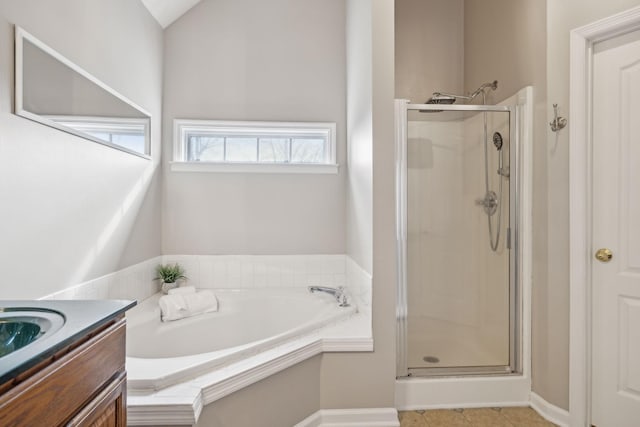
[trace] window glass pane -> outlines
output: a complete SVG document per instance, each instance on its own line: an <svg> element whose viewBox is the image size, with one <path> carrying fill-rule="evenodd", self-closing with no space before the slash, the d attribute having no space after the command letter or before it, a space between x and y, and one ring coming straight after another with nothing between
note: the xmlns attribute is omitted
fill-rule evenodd
<svg viewBox="0 0 640 427"><path fill-rule="evenodd" d="M86 131L88 134L103 141L110 142L111 142L111 136L108 132L92 131Z"/></svg>
<svg viewBox="0 0 640 427"><path fill-rule="evenodd" d="M145 151L145 138L144 134L112 134L112 143L116 144L123 147L137 152L144 153Z"/></svg>
<svg viewBox="0 0 640 427"><path fill-rule="evenodd" d="M231 162L257 162L257 138L227 137L226 142L226 156L225 160Z"/></svg>
<svg viewBox="0 0 640 427"><path fill-rule="evenodd" d="M291 140L291 162L296 163L323 163L325 160L325 141L322 139L300 138L296 138Z"/></svg>
<svg viewBox="0 0 640 427"><path fill-rule="evenodd" d="M289 152L288 147L289 138L259 138L259 162L274 162L285 163L289 161L288 156Z"/></svg>
<svg viewBox="0 0 640 427"><path fill-rule="evenodd" d="M201 161L220 162L224 161L224 138L220 137L204 136L188 136L187 141L186 152L188 161Z"/></svg>

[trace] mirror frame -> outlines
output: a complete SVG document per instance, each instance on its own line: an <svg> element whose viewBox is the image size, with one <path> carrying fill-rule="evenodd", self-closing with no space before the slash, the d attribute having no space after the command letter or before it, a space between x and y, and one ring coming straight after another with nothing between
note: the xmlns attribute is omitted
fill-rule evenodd
<svg viewBox="0 0 640 427"><path fill-rule="evenodd" d="M15 25L15 90L14 94L15 108L14 113L19 116L85 139L146 159L151 159L151 114L98 79L44 43L20 27ZM145 141L145 152L143 153L106 141L64 125L43 116L24 109L23 96L24 92L23 65L23 43L25 39L29 42L80 75L129 106L137 110L147 117L144 127Z"/></svg>

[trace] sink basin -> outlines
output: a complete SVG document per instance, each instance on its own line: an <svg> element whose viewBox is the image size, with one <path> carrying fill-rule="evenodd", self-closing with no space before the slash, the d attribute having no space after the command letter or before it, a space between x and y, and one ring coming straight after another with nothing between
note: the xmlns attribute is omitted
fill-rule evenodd
<svg viewBox="0 0 640 427"><path fill-rule="evenodd" d="M62 314L53 310L34 308L22 308L3 308L0 312L0 357L10 354L28 345L45 336L50 336L60 329L64 325L65 319Z"/></svg>

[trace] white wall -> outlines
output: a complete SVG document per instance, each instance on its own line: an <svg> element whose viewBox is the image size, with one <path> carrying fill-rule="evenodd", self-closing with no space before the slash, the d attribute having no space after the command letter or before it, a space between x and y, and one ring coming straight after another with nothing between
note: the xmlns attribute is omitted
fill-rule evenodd
<svg viewBox="0 0 640 427"><path fill-rule="evenodd" d="M395 386L395 258L394 154L394 114L393 109L394 87L394 2L390 0L348 0L348 16L349 28L359 32L350 34L352 43L368 45L367 37L371 37L371 96L373 180L373 256L372 260L373 292L373 326L375 351L371 353L351 354L325 353L322 359L321 382L321 408L340 408L393 407ZM359 66L367 68L364 57L356 58L350 55L350 61L358 61ZM371 26L357 23L360 18L366 20L370 18Z"/></svg>
<svg viewBox="0 0 640 427"><path fill-rule="evenodd" d="M165 30L164 130L165 178L163 213L163 252L190 254L248 254L345 253L345 216L346 136L345 19L344 0L272 0L268 2L257 0L204 0ZM176 118L284 121L328 121L337 123L337 155L340 171L338 175L239 174L170 172L168 164L172 157L172 120Z"/></svg>
<svg viewBox="0 0 640 427"><path fill-rule="evenodd" d="M346 68L347 80L347 130L348 164L346 207L346 236L347 254L368 272L372 272L373 233L372 214L372 160L373 137L372 108L372 72L371 7L366 0L347 0L346 5L346 34L347 58Z"/></svg>
<svg viewBox="0 0 640 427"><path fill-rule="evenodd" d="M1 298L37 298L157 255L160 250L159 194L154 170L158 166L161 99L162 33L159 27L139 1L123 0L92 2L80 0L59 0L55 2L44 0L0 0L0 165L0 225L0 262L6 275L1 293ZM13 115L13 24L20 26L152 114L152 147L155 160L147 160L85 140Z"/></svg>

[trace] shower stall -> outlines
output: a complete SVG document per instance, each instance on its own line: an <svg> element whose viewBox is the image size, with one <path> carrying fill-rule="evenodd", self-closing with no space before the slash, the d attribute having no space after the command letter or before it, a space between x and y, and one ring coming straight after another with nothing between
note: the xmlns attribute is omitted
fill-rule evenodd
<svg viewBox="0 0 640 427"><path fill-rule="evenodd" d="M456 105L458 98L469 101L480 95L484 104L485 91L495 90L497 81L484 85L468 96L437 93L425 104L413 104L405 100L396 100L398 289L397 314L397 378L518 374L522 372L520 296L518 256L519 234L518 166L520 153L517 103L499 105Z"/></svg>

